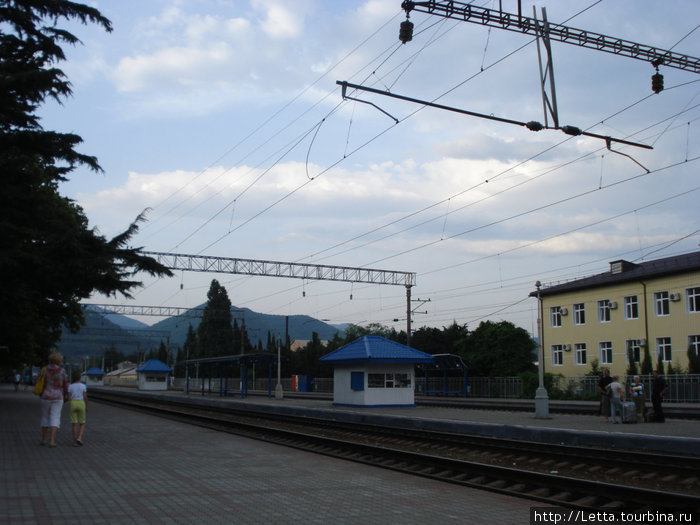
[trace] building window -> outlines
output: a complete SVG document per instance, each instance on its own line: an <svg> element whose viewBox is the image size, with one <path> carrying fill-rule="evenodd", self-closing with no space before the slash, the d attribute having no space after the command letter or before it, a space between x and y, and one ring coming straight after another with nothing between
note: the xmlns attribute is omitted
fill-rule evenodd
<svg viewBox="0 0 700 525"><path fill-rule="evenodd" d="M600 363L609 365L613 363L613 353L612 342L608 341L599 343Z"/></svg>
<svg viewBox="0 0 700 525"><path fill-rule="evenodd" d="M551 327L562 327L562 312L560 306L550 307L550 319Z"/></svg>
<svg viewBox="0 0 700 525"><path fill-rule="evenodd" d="M686 289L687 302L688 306L688 313L700 313L700 287L695 287L693 288Z"/></svg>
<svg viewBox="0 0 700 525"><path fill-rule="evenodd" d="M628 296L624 297L625 319L630 320L637 319L639 318L639 314L638 299L636 295L632 296Z"/></svg>
<svg viewBox="0 0 700 525"><path fill-rule="evenodd" d="M368 373L368 388L412 388L411 374L405 373Z"/></svg>
<svg viewBox="0 0 700 525"><path fill-rule="evenodd" d="M689 348L692 352L693 349L695 351L695 355L700 356L700 335L690 335L688 338L688 342Z"/></svg>
<svg viewBox="0 0 700 525"><path fill-rule="evenodd" d="M578 303L573 305L574 321L574 325L585 325L585 307L584 303Z"/></svg>
<svg viewBox="0 0 700 525"><path fill-rule="evenodd" d="M669 291L663 291L654 293L655 315L658 316L666 316L670 315L670 306Z"/></svg>
<svg viewBox="0 0 700 525"><path fill-rule="evenodd" d="M672 361L671 337L661 337L656 339L657 352L657 356L660 356L662 361L667 362Z"/></svg>
<svg viewBox="0 0 700 525"><path fill-rule="evenodd" d="M606 323L611 321L611 303L608 299L604 300L598 301L598 320L602 323Z"/></svg>
<svg viewBox="0 0 700 525"><path fill-rule="evenodd" d="M575 353L575 365L587 365L587 352L586 343L577 343L574 345Z"/></svg>
<svg viewBox="0 0 700 525"><path fill-rule="evenodd" d="M551 349L552 351L552 366L559 366L563 365L563 345L552 345Z"/></svg>
<svg viewBox="0 0 700 525"><path fill-rule="evenodd" d="M626 340L627 348L631 351L632 359L634 363L641 363L642 352L641 347L640 340L636 339ZM628 360L629 358L629 352L628 354Z"/></svg>

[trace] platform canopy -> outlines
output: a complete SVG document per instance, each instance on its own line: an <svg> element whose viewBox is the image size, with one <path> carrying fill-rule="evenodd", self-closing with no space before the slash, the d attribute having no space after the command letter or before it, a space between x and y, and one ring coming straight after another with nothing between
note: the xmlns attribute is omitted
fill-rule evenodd
<svg viewBox="0 0 700 525"><path fill-rule="evenodd" d="M434 362L433 356L423 352L380 336L364 336L320 358L320 361L326 364L388 363L430 363Z"/></svg>
<svg viewBox="0 0 700 525"><path fill-rule="evenodd" d="M101 369L97 367L93 367L84 372L85 375L90 376L103 376L107 374Z"/></svg>
<svg viewBox="0 0 700 525"><path fill-rule="evenodd" d="M278 358L277 354L271 353L251 353L247 354L242 354L192 359L181 362L186 365L199 364L212 364L235 363L242 363L246 364L250 363L267 362L276 362ZM282 355L281 360L288 360L287 356Z"/></svg>

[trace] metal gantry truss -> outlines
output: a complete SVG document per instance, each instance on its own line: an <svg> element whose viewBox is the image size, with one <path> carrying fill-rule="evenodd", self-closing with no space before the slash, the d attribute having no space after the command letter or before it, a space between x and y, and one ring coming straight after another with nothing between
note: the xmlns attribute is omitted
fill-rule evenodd
<svg viewBox="0 0 700 525"><path fill-rule="evenodd" d="M181 316L189 318L203 318L204 308L192 308L168 306L125 305L100 304L90 303L83 303L82 306L87 307L93 307L96 313L146 316L167 317ZM232 309L231 313L241 313L243 310Z"/></svg>
<svg viewBox="0 0 700 525"><path fill-rule="evenodd" d="M585 30L578 29L554 23L547 22L546 29L542 21L525 16L520 13L511 13L451 0L407 1L402 2L402 8L408 13L413 10L425 13L526 34L541 37L546 30L548 38L565 43L606 52L652 63L659 62L668 67L700 73L700 59L663 49Z"/></svg>
<svg viewBox="0 0 700 525"><path fill-rule="evenodd" d="M154 252L143 252L144 255L152 257L160 263L172 270L192 271L214 273L241 274L245 275L337 281L391 285L414 286L416 282L416 273L364 268L260 260Z"/></svg>
<svg viewBox="0 0 700 525"><path fill-rule="evenodd" d="M174 270L232 274L317 280L405 286L406 290L407 310L407 343L410 347L411 325L411 289L416 283L416 273L364 268L274 261L167 253L163 252L142 252L145 256L150 256L169 269Z"/></svg>

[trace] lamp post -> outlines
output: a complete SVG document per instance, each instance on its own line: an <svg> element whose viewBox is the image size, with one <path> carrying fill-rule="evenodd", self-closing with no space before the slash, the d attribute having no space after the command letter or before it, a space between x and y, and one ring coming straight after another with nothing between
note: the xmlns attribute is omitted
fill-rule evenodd
<svg viewBox="0 0 700 525"><path fill-rule="evenodd" d="M540 294L541 283L538 280L535 284L537 291L537 299L538 311L537 320L538 342L538 358L539 380L539 385L536 391L535 400L535 418L549 418L549 407L547 390L544 385L544 349L542 335L542 304Z"/></svg>

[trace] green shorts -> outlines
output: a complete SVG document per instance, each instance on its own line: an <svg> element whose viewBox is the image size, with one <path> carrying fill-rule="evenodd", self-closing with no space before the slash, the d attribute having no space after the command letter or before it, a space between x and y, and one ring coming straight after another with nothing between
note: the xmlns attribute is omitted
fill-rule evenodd
<svg viewBox="0 0 700 525"><path fill-rule="evenodd" d="M86 424L86 406L84 400L70 400L70 422L75 423Z"/></svg>

